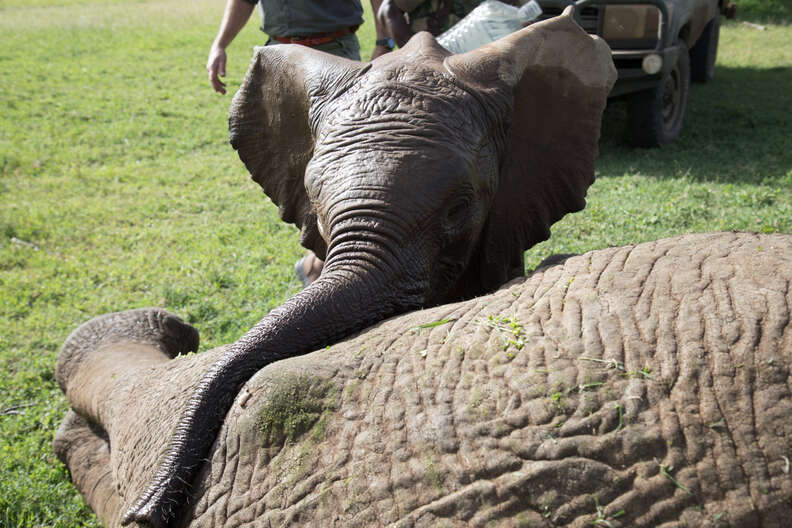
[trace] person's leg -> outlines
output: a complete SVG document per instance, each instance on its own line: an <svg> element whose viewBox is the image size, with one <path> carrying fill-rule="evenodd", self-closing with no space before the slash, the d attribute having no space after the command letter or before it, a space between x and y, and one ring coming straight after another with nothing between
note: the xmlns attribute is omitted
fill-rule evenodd
<svg viewBox="0 0 792 528"><path fill-rule="evenodd" d="M306 286L318 278L323 268L324 262L316 256L313 252L309 251L305 256L298 260L295 264L295 273L302 282L304 286Z"/></svg>

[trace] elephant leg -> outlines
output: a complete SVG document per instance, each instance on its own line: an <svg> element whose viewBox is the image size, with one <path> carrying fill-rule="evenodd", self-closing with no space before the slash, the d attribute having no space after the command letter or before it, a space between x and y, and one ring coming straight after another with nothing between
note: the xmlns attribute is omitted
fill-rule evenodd
<svg viewBox="0 0 792 528"><path fill-rule="evenodd" d="M58 458L69 468L71 479L77 489L81 492L87 503L100 519L103 525L108 527L117 526L122 504L116 488L110 461L110 451L108 439L104 430L72 411L68 411L53 441L54 450Z"/></svg>
<svg viewBox="0 0 792 528"><path fill-rule="evenodd" d="M106 431L111 431L114 414L118 407L116 399L123 398L125 391L118 389L137 384L141 375L145 376L146 370L168 361L179 354L197 350L199 339L197 331L174 315L162 309L150 308L107 314L90 320L74 330L66 340L59 355L56 367L56 377L71 406L76 412L95 424L99 424Z"/></svg>

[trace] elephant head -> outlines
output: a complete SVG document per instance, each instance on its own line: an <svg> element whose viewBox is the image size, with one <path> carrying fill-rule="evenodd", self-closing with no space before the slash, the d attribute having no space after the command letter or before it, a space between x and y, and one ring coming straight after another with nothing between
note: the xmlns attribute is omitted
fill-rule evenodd
<svg viewBox="0 0 792 528"><path fill-rule="evenodd" d="M124 518L164 526L186 499L190 485L240 387L257 371L275 360L307 353L400 312L480 295L523 273L523 250L549 237L549 226L567 213L583 209L586 190L593 180L601 114L616 74L605 42L586 34L572 19L572 7L562 17L533 26L467 54L451 55L427 33L419 34L401 50L364 65L298 46L259 47L230 111L230 141L251 174L278 207L282 219L295 224L301 230L301 243L326 261L321 278L266 316L226 351L199 385L174 433L172 444L151 485Z"/></svg>

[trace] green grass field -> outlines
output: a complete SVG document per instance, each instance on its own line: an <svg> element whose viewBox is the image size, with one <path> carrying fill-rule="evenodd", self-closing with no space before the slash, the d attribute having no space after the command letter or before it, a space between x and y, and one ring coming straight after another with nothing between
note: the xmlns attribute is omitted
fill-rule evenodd
<svg viewBox="0 0 792 528"><path fill-rule="evenodd" d="M203 350L235 339L271 308L299 289L291 265L301 253L294 228L280 223L274 207L251 180L227 141L227 112L231 97L217 95L208 87L204 64L223 9L224 1L126 0L0 0L0 369L0 527L96 526L96 521L69 482L67 473L51 452L50 441L67 406L52 373L61 341L82 321L105 312L155 305L175 311L201 329ZM791 0L746 0L739 20L724 24L715 82L693 87L686 129L680 141L661 150L632 150L623 143L624 107L614 103L606 112L597 181L590 190L588 208L557 223L551 239L527 253L529 268L550 252L578 252L690 232L737 229L767 232L792 232L792 51ZM252 46L264 42L254 17L229 50L229 88L233 91L246 71ZM364 58L371 54L374 35L370 17L360 32ZM740 24L747 19L768 24L764 32Z"/></svg>

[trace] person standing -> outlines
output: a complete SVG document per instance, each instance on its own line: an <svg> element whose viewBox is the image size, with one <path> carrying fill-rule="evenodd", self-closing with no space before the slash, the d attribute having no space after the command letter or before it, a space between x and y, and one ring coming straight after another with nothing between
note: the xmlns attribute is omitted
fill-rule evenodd
<svg viewBox="0 0 792 528"><path fill-rule="evenodd" d="M359 0L227 0L221 24L210 50L206 67L210 83L215 92L226 94L226 84L220 79L226 75L226 49L248 21L256 4L258 3L262 21L261 30L269 36L268 45L289 43L309 46L316 49L354 60L360 60L360 46L355 32L362 22L363 9Z"/></svg>

